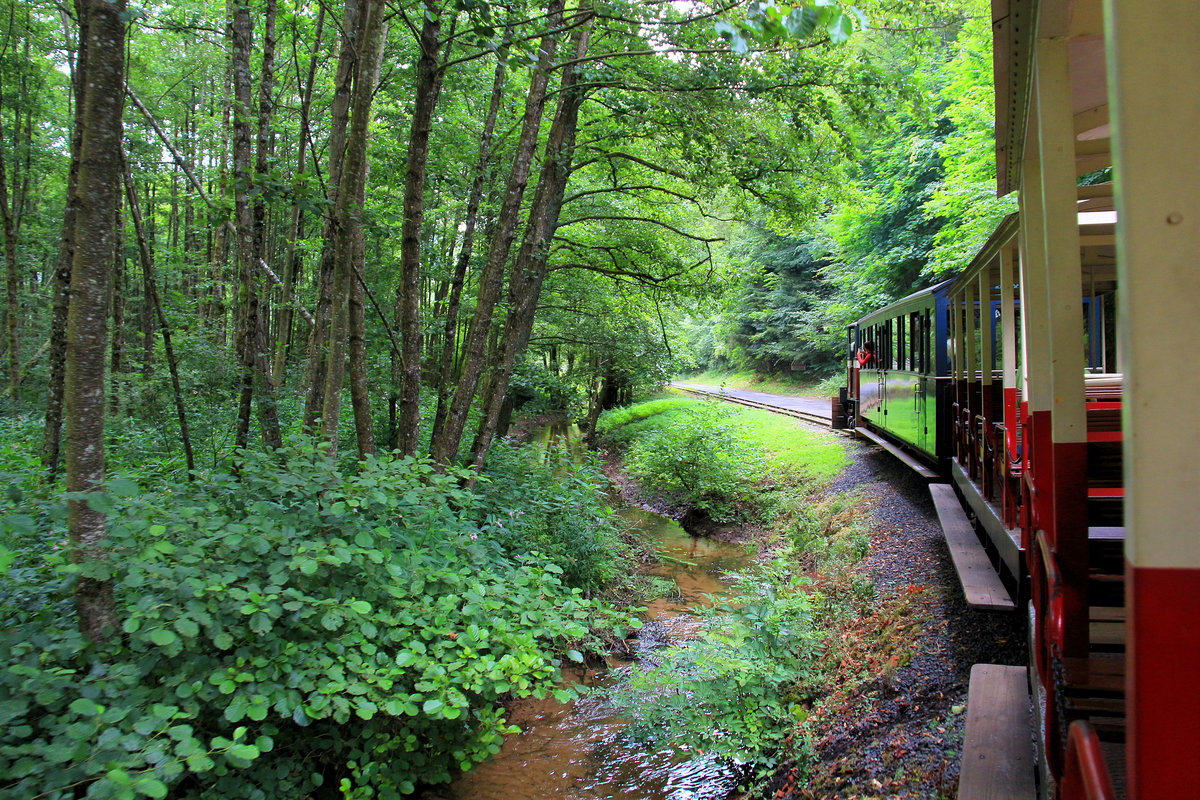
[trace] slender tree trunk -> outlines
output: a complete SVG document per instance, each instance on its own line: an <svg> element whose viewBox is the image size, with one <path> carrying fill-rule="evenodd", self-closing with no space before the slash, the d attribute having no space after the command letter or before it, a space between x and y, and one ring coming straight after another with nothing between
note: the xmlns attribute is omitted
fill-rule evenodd
<svg viewBox="0 0 1200 800"><path fill-rule="evenodd" d="M79 204L78 181L83 124L83 111L87 84L85 78L87 64L88 22L84 0L76 0L76 16L79 22L78 46L72 73L74 115L65 205L58 257L53 278L53 301L51 323L47 398L41 462L49 481L53 482L59 471L64 401L67 320L69 309L71 277L75 255L76 225Z"/></svg>
<svg viewBox="0 0 1200 800"><path fill-rule="evenodd" d="M373 97L378 78L383 40L383 21L384 0L366 0L357 73L354 84L351 118L337 199L333 216L334 247L333 296L322 420L323 436L329 443L331 456L337 454L338 430L350 325L350 303L357 245L361 238L363 202L365 190L367 140Z"/></svg>
<svg viewBox="0 0 1200 800"><path fill-rule="evenodd" d="M586 421L585 444L589 447L595 446L597 438L597 433L596 429L598 418L603 409L602 398L607 384L603 379L598 382L594 380L591 382L594 388L589 391L589 410Z"/></svg>
<svg viewBox="0 0 1200 800"><path fill-rule="evenodd" d="M141 371L143 375L148 377L152 374L154 350L153 345L154 325L152 304L150 299L156 289L151 283L152 277L143 271L142 302L140 313L140 322L142 337L142 356ZM154 251L155 231L152 219L146 221L145 230L148 246L153 256ZM154 208L152 186L148 181L145 187L146 206L152 217Z"/></svg>
<svg viewBox="0 0 1200 800"><path fill-rule="evenodd" d="M126 160L123 167L123 175L126 199L138 246L139 257L143 271L151 276L148 284L151 288L152 295L150 299L156 313L163 340L165 354L172 381L173 391L182 442L184 449L189 481L195 470L195 463L179 375L178 365L172 343L170 329L156 288L157 284L153 278L154 267L152 254L149 247L137 199L136 187Z"/></svg>
<svg viewBox="0 0 1200 800"><path fill-rule="evenodd" d="M252 402L257 393L264 444L273 451L283 445L276 414L272 389L267 378L267 359L262 347L266 339L260 323L260 298L254 216L248 196L253 182L251 170L251 86L250 57L252 30L249 9L244 0L235 0L233 23L231 27L234 82L234 124L233 166L235 189L235 214L239 277L239 319L237 345L242 374L235 446L240 450L247 446Z"/></svg>
<svg viewBox="0 0 1200 800"><path fill-rule="evenodd" d="M515 363L528 344L543 280L546 274L551 240L558 226L566 185L571 172L579 111L587 92L577 84L581 68L577 63L564 69L560 90L559 104L547 140L544 164L529 212L529 219L510 283L510 311L506 321L499 360L493 372L488 394L484 403L484 415L471 451L474 465L481 465L500 424L501 416ZM591 26L591 20L577 27L573 36L573 61L578 62L586 55Z"/></svg>
<svg viewBox="0 0 1200 800"><path fill-rule="evenodd" d="M308 359L304 384L305 404L303 424L306 431L313 431L323 410L330 335L330 324L333 302L334 242L336 238L333 228L333 213L328 213L325 218L322 239L324 243L317 279L318 301L314 324L309 332ZM346 0L342 26L343 34L335 83L335 91L330 112L329 157L327 193L328 206L336 205L341 180L353 83L357 67L358 52L363 23L362 0Z"/></svg>
<svg viewBox="0 0 1200 800"><path fill-rule="evenodd" d="M260 185L270 168L270 161L274 148L274 134L271 128L273 113L274 71L274 59L276 44L276 0L265 0L263 42L259 91L258 120L255 155L255 184ZM255 261L269 261L268 236L268 208L263 191L255 191L253 206ZM258 292L258 317L255 323L256 340L256 359L269 359L269 292ZM261 378L273 387L274 383L269 372ZM252 273L258 276L258 269L254 266Z"/></svg>
<svg viewBox="0 0 1200 800"><path fill-rule="evenodd" d="M446 303L442 353L440 361L440 372L437 387L437 405L433 429L432 442L440 441L445 426L451 397L457 342L458 319L463 288L472 253L481 202L491 154L491 142L506 83L506 61L498 58L490 102L484 126L464 223L463 241L453 273Z"/></svg>
<svg viewBox="0 0 1200 800"><path fill-rule="evenodd" d="M85 79L88 90L85 97L79 159L77 226L68 323L65 380L66 460L67 490L85 494L103 490L105 474L104 437L104 380L111 265L114 245L114 213L120 186L112 178L120 171L124 74L124 0L80 0L86 20L89 49ZM76 585L75 596L80 630L92 641L102 641L117 627L118 620L111 580L81 575ZM68 523L73 561L83 563L105 559L106 515L90 507L85 499L68 500Z"/></svg>
<svg viewBox="0 0 1200 800"><path fill-rule="evenodd" d="M113 287L111 305L113 329L111 339L110 414L115 417L119 414L121 405L120 388L120 376L124 369L123 361L124 349L125 273L125 227L121 205L121 193L118 192L114 218L115 240L113 266Z"/></svg>
<svg viewBox="0 0 1200 800"><path fill-rule="evenodd" d="M441 45L440 16L426 13L419 39L419 53L416 66L415 102L410 132L404 194L404 219L402 227L401 256L402 277L397 296L397 316L402 334L402 379L398 417L397 449L404 455L415 455L418 447L422 366L422 333L420 319L420 265L425 184L428 158L428 146L433 117L442 83L442 73L438 68L438 55Z"/></svg>
<svg viewBox="0 0 1200 800"><path fill-rule="evenodd" d="M307 72L307 78L301 85L299 136L297 149L296 174L298 179L307 173L307 147L310 134L310 115L316 67L323 36L325 9L323 5L318 10L315 38ZM286 253L283 266L283 282L282 293L285 299L292 296L300 268L296 247L303 233L303 220L300 198L296 197L293 203L287 234ZM293 311L290 303L284 302L278 306L276 351L271 377L277 386L282 383L291 348L293 332ZM297 31L293 27L293 58L299 82L300 71L296 47Z"/></svg>
<svg viewBox="0 0 1200 800"><path fill-rule="evenodd" d="M456 458L468 414L484 368L485 352L493 314L502 290L504 269L515 236L521 205L531 168L544 108L549 80L549 71L558 43L556 30L561 24L564 5L563 0L551 0L547 15L548 32L541 41L537 66L532 73L526 103L522 130L507 183L504 199L495 225L487 258L480 280L476 307L464 345L462 369L454 397L451 403L441 435L431 446L432 457L440 464L449 464Z"/></svg>
<svg viewBox="0 0 1200 800"><path fill-rule="evenodd" d="M10 203L5 151L3 145L3 129L0 125L0 215L3 219L4 248L6 272L6 298L5 325L8 351L9 373L9 393L12 400L16 401L18 397L19 381L19 353L18 344L19 300L18 293L19 283L16 247L16 229L13 212ZM3 87L0 83L0 100L2 100Z"/></svg>
<svg viewBox="0 0 1200 800"><path fill-rule="evenodd" d="M370 404L368 373L366 357L365 288L362 280L350 280L349 315L349 364L352 402L359 458L363 459L376 452ZM363 276L365 264L365 249L364 232L360 224L355 234L354 251L354 269Z"/></svg>

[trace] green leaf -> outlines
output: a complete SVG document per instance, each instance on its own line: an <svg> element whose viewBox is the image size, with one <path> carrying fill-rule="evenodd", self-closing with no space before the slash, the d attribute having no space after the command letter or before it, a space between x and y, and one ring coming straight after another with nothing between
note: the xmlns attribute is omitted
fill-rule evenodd
<svg viewBox="0 0 1200 800"><path fill-rule="evenodd" d="M827 28L831 41L835 44L841 44L848 40L853 32L853 24L849 16L843 13L839 13L828 23Z"/></svg>
<svg viewBox="0 0 1200 800"><path fill-rule="evenodd" d="M816 11L812 7L802 6L793 10L784 20L784 25L789 34L794 38L801 41L810 37L815 30L818 16Z"/></svg>
<svg viewBox="0 0 1200 800"><path fill-rule="evenodd" d="M78 698L71 703L69 707L71 711L82 716L94 716L103 712L103 707L88 698Z"/></svg>
<svg viewBox="0 0 1200 800"><path fill-rule="evenodd" d="M188 618L184 617L174 620L174 628L182 635L188 638L195 638L199 633L199 627L195 621Z"/></svg>
<svg viewBox="0 0 1200 800"><path fill-rule="evenodd" d="M579 651L575 650L569 650L566 655L570 660L574 662L581 663L584 661L583 655Z"/></svg>
<svg viewBox="0 0 1200 800"><path fill-rule="evenodd" d="M249 744L234 744L226 750L227 754L235 758L251 761L260 755L260 751L255 745Z"/></svg>
<svg viewBox="0 0 1200 800"><path fill-rule="evenodd" d="M150 632L149 637L152 642L157 646L164 647L172 644L178 641L178 635L173 631L165 628L161 628Z"/></svg>
<svg viewBox="0 0 1200 800"><path fill-rule="evenodd" d="M90 510L98 513L109 514L116 510L111 498L107 494L95 492L89 493L85 496L86 503Z"/></svg>
<svg viewBox="0 0 1200 800"><path fill-rule="evenodd" d="M124 477L112 478L108 483L108 488L115 496L128 498L136 496L140 490L136 483Z"/></svg>
<svg viewBox="0 0 1200 800"><path fill-rule="evenodd" d="M423 712L430 715L439 715L439 713L445 706L444 702L440 699L436 698L430 698L425 701L422 707Z"/></svg>
<svg viewBox="0 0 1200 800"><path fill-rule="evenodd" d="M186 762L189 770L198 773L208 772L214 768L215 764L207 754L201 753L187 757Z"/></svg>
<svg viewBox="0 0 1200 800"><path fill-rule="evenodd" d="M132 787L139 793L158 800L167 796L168 792L167 786L161 781L154 777L147 776L142 778Z"/></svg>
<svg viewBox="0 0 1200 800"><path fill-rule="evenodd" d="M350 602L350 608L360 614L368 614L373 609L369 602L361 600Z"/></svg>

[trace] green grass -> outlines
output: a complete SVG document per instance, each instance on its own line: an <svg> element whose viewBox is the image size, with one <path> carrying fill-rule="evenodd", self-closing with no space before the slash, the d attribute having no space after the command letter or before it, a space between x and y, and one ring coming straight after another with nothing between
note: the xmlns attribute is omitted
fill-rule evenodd
<svg viewBox="0 0 1200 800"><path fill-rule="evenodd" d="M613 409L604 413L597 422L597 431L604 433L621 426L691 404L696 402L688 397L678 396L676 397L664 397L634 404L629 406Z"/></svg>
<svg viewBox="0 0 1200 800"><path fill-rule="evenodd" d="M735 413L737 420L745 426L745 438L763 451L772 466L780 470L798 472L812 489L818 490L829 484L848 463L842 440L832 433L817 429L789 417L762 410L730 405L725 406ZM689 397L659 399L605 412L597 426L610 444L620 447L649 432L669 427L685 408L712 401Z"/></svg>
<svg viewBox="0 0 1200 800"><path fill-rule="evenodd" d="M849 463L841 438L827 431L817 430L792 418L762 410L749 408L737 408L739 419L746 424L746 436L763 449L772 465L784 469L798 470L812 489L825 488Z"/></svg>

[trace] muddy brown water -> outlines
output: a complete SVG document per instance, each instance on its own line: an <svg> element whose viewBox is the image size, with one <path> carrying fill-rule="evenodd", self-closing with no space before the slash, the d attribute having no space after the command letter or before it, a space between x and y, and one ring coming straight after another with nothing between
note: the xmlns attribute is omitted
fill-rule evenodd
<svg viewBox="0 0 1200 800"><path fill-rule="evenodd" d="M500 754L447 786L426 795L424 800L539 800L546 797L567 800L724 800L737 785L735 769L712 758L689 755L685 749L632 741L624 732L624 723L617 711L600 696L590 695L564 705L550 699L521 701L510 708L509 719L523 730L507 738ZM620 512L665 558L652 572L676 582L680 594L649 603L646 624L639 633L639 649L647 649L690 637L698 625L691 608L708 605L728 589L723 576L746 565L751 559L746 547L690 536L673 519L638 508L626 508ZM558 426L536 430L531 440L547 448L564 448L578 455L582 452L577 429ZM565 681L590 686L611 685L629 663L613 660L608 668L564 673Z"/></svg>

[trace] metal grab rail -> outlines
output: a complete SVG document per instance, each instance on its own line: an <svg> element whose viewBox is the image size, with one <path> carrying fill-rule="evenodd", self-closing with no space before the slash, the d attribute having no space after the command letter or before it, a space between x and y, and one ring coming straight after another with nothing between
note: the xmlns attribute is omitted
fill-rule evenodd
<svg viewBox="0 0 1200 800"><path fill-rule="evenodd" d="M1037 602L1035 641L1035 653L1039 669L1043 676L1050 676L1052 650L1056 645L1060 647L1064 637L1064 587L1061 572L1044 530L1037 530L1036 539L1038 556L1035 570L1031 568L1031 577L1034 581L1034 590Z"/></svg>
<svg viewBox="0 0 1200 800"><path fill-rule="evenodd" d="M1035 545L1029 561L1032 596L1035 611L1033 636L1034 660L1038 673L1037 677L1045 693L1045 710L1043 735L1046 746L1046 755L1053 773L1060 774L1063 766L1064 745L1063 738L1065 734L1060 692L1062 687L1056 677L1061 670L1062 646L1065 631L1064 614L1064 586L1061 572L1044 530L1038 529L1035 535Z"/></svg>
<svg viewBox="0 0 1200 800"><path fill-rule="evenodd" d="M978 455L981 492L984 498L989 501L994 500L996 482L996 449L992 434L989 428L989 420L984 414L978 414L975 418L977 428L978 445L976 449Z"/></svg>
<svg viewBox="0 0 1200 800"><path fill-rule="evenodd" d="M1059 800L1117 800L1115 795L1097 734L1090 724L1082 720L1077 720L1071 724L1068 735L1065 769L1060 786Z"/></svg>

